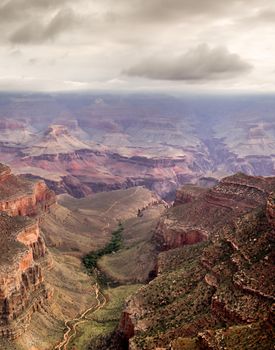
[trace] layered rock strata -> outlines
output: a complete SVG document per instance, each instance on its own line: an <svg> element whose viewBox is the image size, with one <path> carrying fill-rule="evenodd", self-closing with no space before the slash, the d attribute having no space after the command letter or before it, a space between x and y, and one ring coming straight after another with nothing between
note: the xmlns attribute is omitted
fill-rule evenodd
<svg viewBox="0 0 275 350"><path fill-rule="evenodd" d="M13 339L21 335L27 328L33 313L37 310L44 308L51 294L44 282L43 272L43 267L48 258L48 255L43 238L41 237L38 222L38 217L28 217L47 211L55 200L54 193L49 190L42 181L33 183L22 178L14 176L11 172L9 168L0 164L0 337L4 337Z"/></svg>
<svg viewBox="0 0 275 350"><path fill-rule="evenodd" d="M21 177L13 175L9 167L0 165L0 211L4 211L13 216L17 215L22 216L28 215L29 216L36 215L40 212L44 212L48 210L51 205L55 202L55 196L53 191L49 190L43 181L31 181Z"/></svg>
<svg viewBox="0 0 275 350"><path fill-rule="evenodd" d="M267 178L250 176L239 173L239 174L224 178L218 185L211 189L206 191L202 188L195 189L194 186L185 186L178 191L174 207L167 211L160 221L156 230L156 237L160 250L166 250L178 247L187 244L193 244L207 239L220 229L226 223L238 216L266 203L267 197L275 186L275 180L271 177ZM274 215L274 204L271 197L268 206L270 214L270 221Z"/></svg>
<svg viewBox="0 0 275 350"><path fill-rule="evenodd" d="M239 174L221 180L220 184L192 202L168 209L166 218L172 211L174 222L186 229L187 223L191 229L204 229L208 236L206 241L187 246L188 241L177 242L178 233L171 230L163 234L160 230L168 227L158 225L157 236L162 238L160 247L165 250L158 256L158 274L156 278L140 290L128 301L121 319L120 330L128 337L130 350L145 349L209 349L214 350L231 349L240 350L246 348L256 350L261 342L261 349L270 349L275 334L274 327L273 305L275 300L274 289L275 278L274 263L274 200L275 178L250 177ZM169 249L173 244L176 249Z"/></svg>
<svg viewBox="0 0 275 350"><path fill-rule="evenodd" d="M39 259L45 257L45 246L43 241L39 234L37 222L25 217L11 217L4 213L0 213L1 242L0 255L1 256L0 279L0 336L13 339L22 334L28 325L33 312L44 307L45 303L49 296L49 292L45 286L41 267L39 263Z"/></svg>

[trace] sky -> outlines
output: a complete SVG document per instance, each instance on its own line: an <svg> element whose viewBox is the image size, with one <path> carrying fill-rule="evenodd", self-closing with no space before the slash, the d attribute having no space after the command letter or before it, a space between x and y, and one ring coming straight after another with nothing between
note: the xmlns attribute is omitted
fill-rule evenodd
<svg viewBox="0 0 275 350"><path fill-rule="evenodd" d="M183 92L187 91L242 92L275 92L275 0L0 0L0 91L79 91L83 90L140 91L168 91Z"/></svg>

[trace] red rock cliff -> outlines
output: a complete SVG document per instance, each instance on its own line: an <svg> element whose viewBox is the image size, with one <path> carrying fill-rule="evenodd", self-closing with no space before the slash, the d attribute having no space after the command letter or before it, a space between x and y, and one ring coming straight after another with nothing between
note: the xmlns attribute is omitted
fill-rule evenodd
<svg viewBox="0 0 275 350"><path fill-rule="evenodd" d="M45 247L39 236L39 230L36 222L25 217L11 217L4 213L1 213L0 218L1 239L0 256L1 263L0 272L0 336L12 339L17 337L24 332L30 320L32 313L39 308L44 306L49 296L49 292L44 283L42 269L39 263L39 259L45 254Z"/></svg>
<svg viewBox="0 0 275 350"><path fill-rule="evenodd" d="M161 250L166 250L189 244L193 244L207 239L226 223L241 214L245 213L262 204L265 204L268 196L275 184L274 178L253 177L242 174L238 174L225 178L216 186L212 189L206 191L194 190L194 186L188 187L184 187L177 193L176 205L167 211L161 219L157 227L155 236ZM270 196L267 209L271 221L274 220L274 202Z"/></svg>
<svg viewBox="0 0 275 350"><path fill-rule="evenodd" d="M0 211L4 211L13 216L20 215L27 216L36 215L40 212L47 211L52 204L56 201L54 192L48 189L48 188L43 181L31 181L24 178L13 175L8 167L1 165L0 168Z"/></svg>
<svg viewBox="0 0 275 350"><path fill-rule="evenodd" d="M47 253L44 241L40 234L38 223L38 217L32 219L28 217L47 211L55 201L55 196L53 192L49 190L43 182L32 182L13 175L9 168L0 164L0 336L13 339L22 334L27 327L30 321L32 313L39 309L44 307L51 293L47 288L44 283L42 263L47 257Z"/></svg>

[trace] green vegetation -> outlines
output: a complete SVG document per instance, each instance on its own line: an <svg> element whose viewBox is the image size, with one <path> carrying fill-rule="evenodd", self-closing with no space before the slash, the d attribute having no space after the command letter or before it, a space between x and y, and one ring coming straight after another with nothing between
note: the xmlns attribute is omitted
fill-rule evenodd
<svg viewBox="0 0 275 350"><path fill-rule="evenodd" d="M164 206L160 205L145 210L142 217L133 217L124 221L123 222L124 231L123 232L123 247L115 254L106 255L99 259L97 263L97 268L112 280L120 284L136 283L148 281L148 276L153 274L151 271L155 270L157 252L153 239L154 231L160 216L164 209Z"/></svg>
<svg viewBox="0 0 275 350"><path fill-rule="evenodd" d="M69 342L68 350L79 349L100 350L111 349L113 348L109 346L112 341L118 340L119 335L115 332L119 322L124 305L126 299L140 288L142 286L137 284L135 285L120 286L115 288L105 289L104 294L108 302L100 309L94 312L92 310L86 317L87 322L83 322L77 326L77 335Z"/></svg>
<svg viewBox="0 0 275 350"><path fill-rule="evenodd" d="M119 223L117 230L113 231L112 234L112 238L110 242L103 248L95 251L93 251L84 256L82 260L84 265L90 272L91 268L92 270L97 267L97 262L102 256L117 252L120 248L121 250L123 238L122 237L122 233L124 229L121 223Z"/></svg>

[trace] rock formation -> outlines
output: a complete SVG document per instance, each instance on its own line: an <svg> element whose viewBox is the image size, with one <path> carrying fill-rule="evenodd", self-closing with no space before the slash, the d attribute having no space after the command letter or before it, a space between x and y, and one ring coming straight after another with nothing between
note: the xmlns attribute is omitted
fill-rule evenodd
<svg viewBox="0 0 275 350"><path fill-rule="evenodd" d="M275 178L250 177L242 174L236 174L221 181L215 188L211 189L191 202L168 209L157 228L156 235L160 248L166 250L158 256L158 276L146 286L142 288L128 301L121 319L120 329L130 340L130 350L153 349L209 349L214 350L231 349L240 350L246 348L257 350L260 341L262 349L271 349L274 336L274 323L272 315L275 298L273 286L275 282L273 242L274 242L274 198ZM198 230L206 234L198 240Z"/></svg>
<svg viewBox="0 0 275 350"><path fill-rule="evenodd" d="M159 243L160 249L164 250L179 247L185 244L193 244L205 240L219 230L228 221L257 207L266 203L267 196L275 186L274 182L274 178L252 177L240 173L235 175L225 178L215 187L208 190L197 188L193 186L185 186L177 192L175 204L162 218L159 223L156 232L156 238ZM272 202L270 198L269 209L272 217Z"/></svg>
<svg viewBox="0 0 275 350"><path fill-rule="evenodd" d="M177 190L174 205L175 206L177 205L189 203L198 198L205 192L208 190L205 188L194 185L186 185Z"/></svg>
<svg viewBox="0 0 275 350"><path fill-rule="evenodd" d="M269 221L271 225L275 227L275 192L271 193L268 199L267 204L267 216Z"/></svg>
<svg viewBox="0 0 275 350"><path fill-rule="evenodd" d="M47 288L44 282L43 273L43 269L47 262L48 256L43 238L41 237L37 217L30 218L27 216L35 216L39 213L46 212L55 201L54 193L47 189L43 182L31 182L20 177L14 176L8 168L0 163L0 267L0 337L6 337L10 339L14 339L24 332L30 321L32 313L44 306L51 293Z"/></svg>
<svg viewBox="0 0 275 350"><path fill-rule="evenodd" d="M164 199L172 200L178 187L190 182L205 186L214 184L215 180L240 171L252 175L274 176L275 170L274 150L275 146L274 98L263 96L259 99L249 95L244 100L221 98L178 98L166 96L148 96L126 95L108 96L104 95L44 96L26 97L20 94L16 97L6 95L0 118L0 161L10 164L13 170L41 178L58 193L66 192L77 197L82 197L93 192L127 188L136 185L143 185L159 194Z"/></svg>
<svg viewBox="0 0 275 350"><path fill-rule="evenodd" d="M55 202L55 196L53 192L49 190L43 181L30 181L24 178L12 174L10 168L0 164L0 211L4 211L13 216L20 215L27 216L37 215L41 211L47 211L51 205Z"/></svg>

